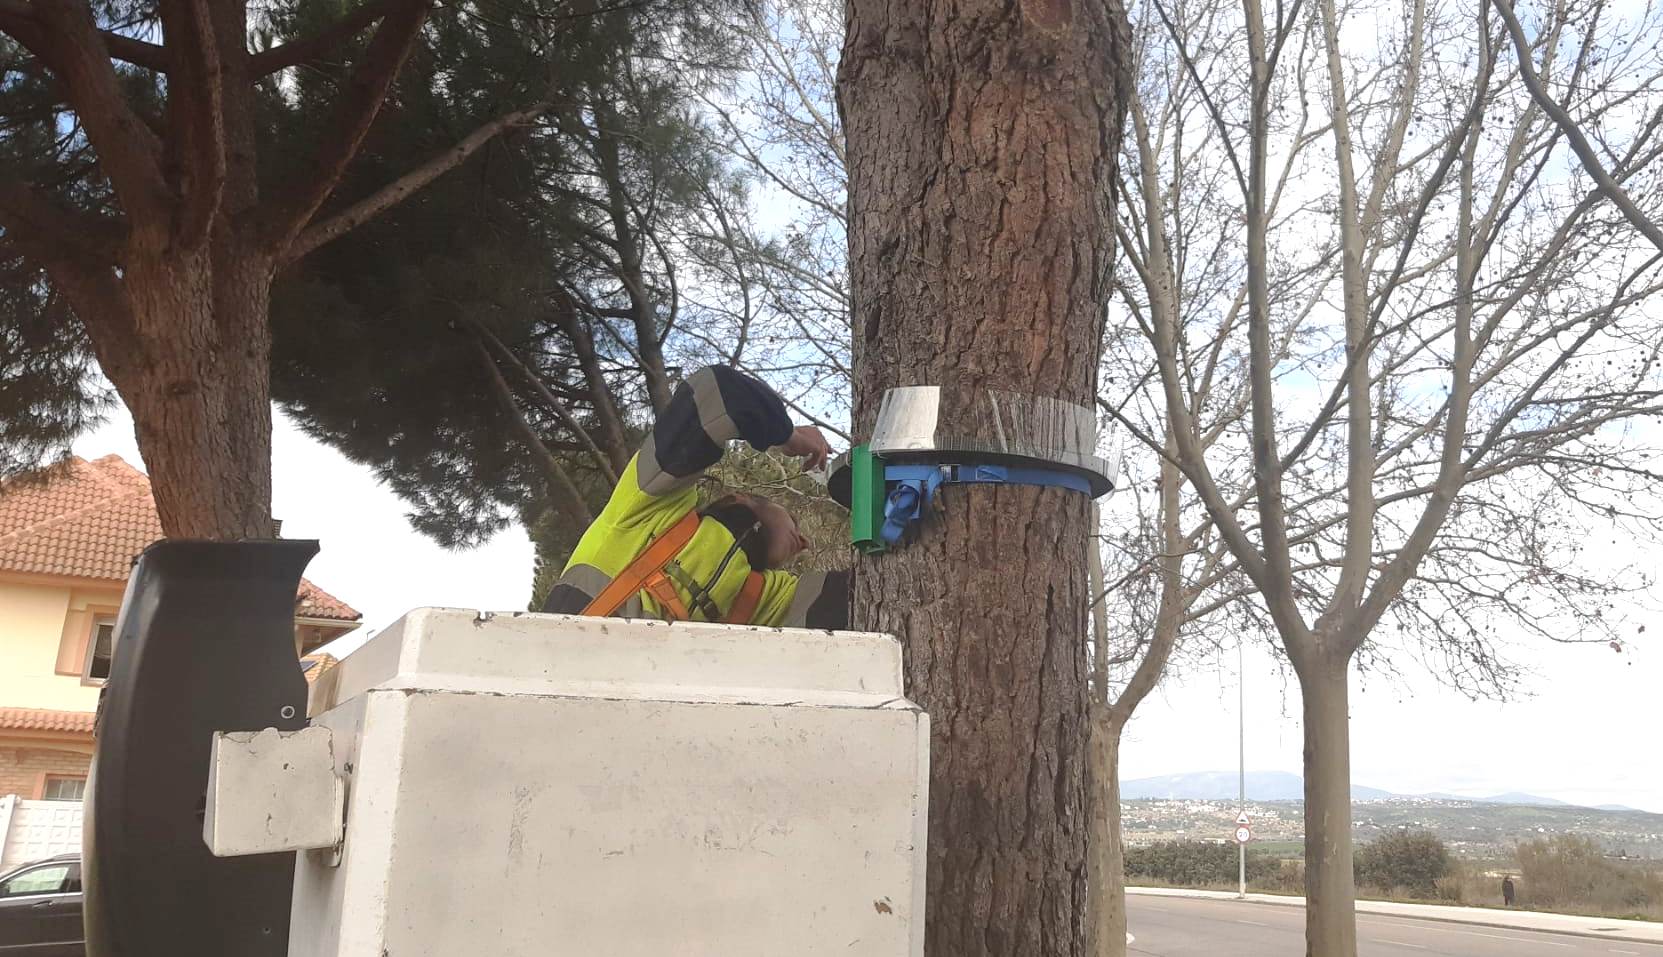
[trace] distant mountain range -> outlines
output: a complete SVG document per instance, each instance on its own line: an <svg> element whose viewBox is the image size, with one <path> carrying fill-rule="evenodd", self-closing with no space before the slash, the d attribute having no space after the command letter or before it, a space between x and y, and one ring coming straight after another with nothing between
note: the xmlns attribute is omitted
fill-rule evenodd
<svg viewBox="0 0 1663 957"><path fill-rule="evenodd" d="M1121 797L1126 800L1149 799L1209 800L1233 799L1238 795L1239 781L1237 772L1195 772L1121 781ZM1402 799L1437 800L1552 807L1572 806L1567 802L1528 793L1512 792L1482 797L1466 796L1438 792L1412 795L1401 794L1378 788L1353 784L1352 798L1359 801ZM1265 801L1303 800L1303 781L1298 774L1273 771L1253 771L1246 774L1247 797L1252 800ZM1626 811L1633 809L1618 805L1601 805L1597 810Z"/></svg>

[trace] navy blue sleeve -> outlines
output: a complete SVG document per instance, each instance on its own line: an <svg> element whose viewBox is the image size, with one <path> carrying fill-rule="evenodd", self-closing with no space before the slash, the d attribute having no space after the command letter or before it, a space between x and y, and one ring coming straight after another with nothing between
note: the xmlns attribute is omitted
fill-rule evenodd
<svg viewBox="0 0 1663 957"><path fill-rule="evenodd" d="M646 439L639 456L637 478L641 490L659 496L690 483L720 459L726 442L740 438L760 451L786 443L794 429L782 399L763 382L725 366L709 366L699 370L678 385L668 405L660 412L651 435Z"/></svg>

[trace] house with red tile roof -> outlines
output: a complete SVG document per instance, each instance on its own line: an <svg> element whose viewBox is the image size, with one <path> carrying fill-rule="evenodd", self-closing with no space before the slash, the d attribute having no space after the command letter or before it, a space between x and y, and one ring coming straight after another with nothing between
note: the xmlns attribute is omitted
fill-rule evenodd
<svg viewBox="0 0 1663 957"><path fill-rule="evenodd" d="M90 461L74 458L44 470L0 482L0 797L14 793L25 799L80 799L92 751L92 732L99 691L115 654L114 623L133 561L151 543L163 536L147 477L116 455ZM308 679L326 672L334 659L312 653L322 645L359 627L359 612L304 578L295 602L295 653L308 659Z"/></svg>

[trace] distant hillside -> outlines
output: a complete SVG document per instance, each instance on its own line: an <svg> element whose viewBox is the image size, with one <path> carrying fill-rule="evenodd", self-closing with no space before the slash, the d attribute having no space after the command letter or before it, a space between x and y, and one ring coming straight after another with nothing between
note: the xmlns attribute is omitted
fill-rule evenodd
<svg viewBox="0 0 1663 957"><path fill-rule="evenodd" d="M1547 807L1571 807L1575 806L1566 801L1520 792L1511 792L1485 797L1465 796L1439 792L1406 796L1417 798L1445 801L1494 804L1521 805ZM1609 806L1597 809L1604 810L1632 810L1619 806Z"/></svg>
<svg viewBox="0 0 1663 957"><path fill-rule="evenodd" d="M1122 781L1121 787L1123 800L1161 799L1174 800L1229 800L1238 796L1238 772L1194 772ZM1550 807L1573 807L1565 801L1521 792L1510 792L1484 797L1465 796L1439 792L1405 795L1378 788L1353 784L1352 799L1362 801L1413 799L1492 804ZM1278 771L1256 771L1247 773L1247 795L1250 800L1269 801L1303 800L1303 787L1301 775ZM1627 811L1633 809L1617 805L1605 805L1598 810Z"/></svg>
<svg viewBox="0 0 1663 957"><path fill-rule="evenodd" d="M1354 836L1361 844L1404 829L1429 830L1437 834L1457 857L1500 861L1509 857L1518 843L1558 834L1576 834L1594 839L1611 854L1663 861L1663 815L1637 811L1606 811L1568 805L1475 802L1468 798L1445 801L1423 797L1360 800L1353 807ZM1127 843L1139 845L1165 840L1229 841L1240 809L1233 795L1225 799L1129 799L1122 804L1122 829ZM1252 798L1251 789L1246 809L1252 823L1255 840L1285 852L1303 841L1302 801Z"/></svg>
<svg viewBox="0 0 1663 957"><path fill-rule="evenodd" d="M1122 781L1121 792L1123 800L1158 799L1181 800L1221 800L1235 798L1239 791L1239 776L1237 772L1199 772ZM1303 800L1303 783L1300 775L1274 771L1254 771L1247 774L1247 794L1250 799L1265 801ZM1377 800L1392 797L1391 793L1380 789L1354 785L1352 789L1353 800Z"/></svg>

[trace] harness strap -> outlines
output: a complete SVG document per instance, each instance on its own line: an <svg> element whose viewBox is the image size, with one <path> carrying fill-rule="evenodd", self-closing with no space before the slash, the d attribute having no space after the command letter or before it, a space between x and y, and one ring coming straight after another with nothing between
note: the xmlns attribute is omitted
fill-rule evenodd
<svg viewBox="0 0 1663 957"><path fill-rule="evenodd" d="M611 581L582 611L583 615L607 617L614 614L637 593L652 586L649 593L663 604L659 591L664 590L661 585L670 585L662 571L691 540L700 526L701 518L696 512L690 512L658 537ZM681 606L679 597L674 600L674 606ZM666 589L674 596L674 587ZM680 608L681 614L685 618L685 608Z"/></svg>
<svg viewBox="0 0 1663 957"><path fill-rule="evenodd" d="M668 572L678 567L672 562L664 568L647 577L643 590L655 600L670 621L678 621L687 620L690 616L676 589L676 584Z"/></svg>
<svg viewBox="0 0 1663 957"><path fill-rule="evenodd" d="M753 571L748 574L738 594L724 619L724 623L737 624L749 624L761 600L765 579L762 573Z"/></svg>
<svg viewBox="0 0 1663 957"><path fill-rule="evenodd" d="M672 561L664 567L661 578L650 580L649 588L663 581L662 593L653 590L653 597L668 607L670 621L688 620L692 617L687 606L682 603L672 584L681 587L692 599L691 603L704 617L707 622L719 620L719 610L708 591L687 573L678 561Z"/></svg>

